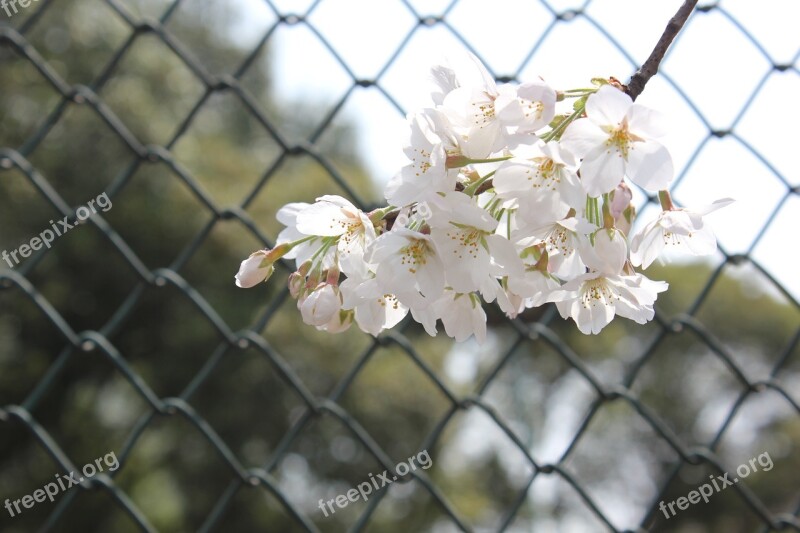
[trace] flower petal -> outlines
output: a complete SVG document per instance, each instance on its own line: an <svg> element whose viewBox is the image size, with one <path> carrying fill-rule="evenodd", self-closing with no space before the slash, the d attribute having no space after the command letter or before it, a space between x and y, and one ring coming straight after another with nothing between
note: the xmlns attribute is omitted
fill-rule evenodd
<svg viewBox="0 0 800 533"><path fill-rule="evenodd" d="M633 237L631 244L631 261L634 266L640 266L645 269L648 268L661 252L665 245L664 234L664 230L657 219L649 224Z"/></svg>
<svg viewBox="0 0 800 533"><path fill-rule="evenodd" d="M292 202L294 203L289 203L280 208L276 214L276 219L285 226L294 226L296 223L296 218L299 213L310 205L312 205L304 202Z"/></svg>
<svg viewBox="0 0 800 533"><path fill-rule="evenodd" d="M614 146L601 145L587 154L582 163L580 171L583 186L589 196L598 197L615 189L625 176L625 160L622 153Z"/></svg>
<svg viewBox="0 0 800 533"><path fill-rule="evenodd" d="M346 215L343 209L339 206L326 201L319 201L302 210L297 216L297 229L305 235L332 236L340 235L345 232L351 220Z"/></svg>
<svg viewBox="0 0 800 533"><path fill-rule="evenodd" d="M560 142L562 146L579 158L583 157L591 151L599 146L603 146L608 139L608 134L600 127L592 121L585 119L578 119L573 122L567 127L562 136Z"/></svg>
<svg viewBox="0 0 800 533"><path fill-rule="evenodd" d="M651 192L666 189L673 178L674 174L672 159L667 149L656 141L647 141L645 142L638 142L631 146L628 156L628 164L627 173L631 180L638 185Z"/></svg>
<svg viewBox="0 0 800 533"><path fill-rule="evenodd" d="M586 103L586 112L589 119L599 125L608 125L617 126L622 121L632 104L632 99L626 94L612 86L608 85L604 85L594 94L589 97Z"/></svg>
<svg viewBox="0 0 800 533"><path fill-rule="evenodd" d="M722 208L734 202L736 200L729 198L725 198L714 201L711 205L702 206L698 208L691 209L691 211L698 213L701 215L706 215L712 212Z"/></svg>
<svg viewBox="0 0 800 533"><path fill-rule="evenodd" d="M665 121L663 115L657 111L639 104L634 103L628 111L626 115L628 122L629 131L638 136L649 139L661 137L666 134L668 129L664 123Z"/></svg>

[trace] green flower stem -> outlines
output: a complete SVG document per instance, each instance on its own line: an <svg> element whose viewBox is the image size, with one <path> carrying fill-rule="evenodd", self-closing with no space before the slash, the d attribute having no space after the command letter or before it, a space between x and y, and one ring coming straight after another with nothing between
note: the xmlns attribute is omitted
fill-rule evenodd
<svg viewBox="0 0 800 533"><path fill-rule="evenodd" d="M297 246L301 244L317 238L317 236L310 236L304 237L292 242L288 243L289 250L290 250Z"/></svg>
<svg viewBox="0 0 800 533"><path fill-rule="evenodd" d="M592 198L587 195L586 206L586 218L591 222L597 226L602 228L603 224L600 214L599 198Z"/></svg>
<svg viewBox="0 0 800 533"><path fill-rule="evenodd" d="M318 258L324 255L330 247L332 245L338 242L339 236L330 236L328 237L324 237L322 246L315 252L311 258L312 263L316 262Z"/></svg>
<svg viewBox="0 0 800 533"><path fill-rule="evenodd" d="M672 201L669 191L665 190L658 191L658 197L663 211L670 211L676 209Z"/></svg>
<svg viewBox="0 0 800 533"><path fill-rule="evenodd" d="M565 119L549 132L542 136L541 139L545 142L549 142L560 137L560 135L569 124L582 115L585 109L585 100L573 112L570 116Z"/></svg>
<svg viewBox="0 0 800 533"><path fill-rule="evenodd" d="M502 156L500 157L484 159L466 159L467 164L477 164L488 163L501 162L506 161L512 158L514 156Z"/></svg>
<svg viewBox="0 0 800 533"><path fill-rule="evenodd" d="M510 159L514 156L503 156L494 158L480 159L472 159L460 154L448 155L446 161L446 168L450 169L459 168L469 165L502 162Z"/></svg>
<svg viewBox="0 0 800 533"><path fill-rule="evenodd" d="M315 236L307 236L292 242L284 243L277 245L271 250L267 250L264 258L258 267L262 268L269 267L279 260L295 247L303 243L318 238Z"/></svg>
<svg viewBox="0 0 800 533"><path fill-rule="evenodd" d="M591 94L597 92L598 88L599 87L592 87L588 88L585 88L567 89L560 92L564 93L574 93Z"/></svg>
<svg viewBox="0 0 800 533"><path fill-rule="evenodd" d="M566 90L561 93L563 99L570 98L581 98L593 94L597 91L597 87L593 89L588 89Z"/></svg>
<svg viewBox="0 0 800 533"><path fill-rule="evenodd" d="M464 193L470 196L474 196L478 189L489 180L490 180L496 172L492 171L485 176L474 182L464 189Z"/></svg>
<svg viewBox="0 0 800 533"><path fill-rule="evenodd" d="M372 223L376 224L381 221L389 215L400 211L401 208L393 206L388 206L384 208L377 209L369 213L369 218Z"/></svg>

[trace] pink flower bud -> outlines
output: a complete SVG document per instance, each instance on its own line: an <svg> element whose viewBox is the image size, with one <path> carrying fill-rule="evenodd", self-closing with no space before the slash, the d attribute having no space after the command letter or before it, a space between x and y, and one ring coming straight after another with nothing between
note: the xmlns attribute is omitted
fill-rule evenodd
<svg viewBox="0 0 800 533"><path fill-rule="evenodd" d="M613 192L613 198L610 205L610 212L615 219L618 219L625 209L630 205L632 198L632 190L623 182L621 182Z"/></svg>
<svg viewBox="0 0 800 533"><path fill-rule="evenodd" d="M249 258L241 262L239 270L235 277L236 285L241 288L249 288L254 286L263 281L265 281L271 276L274 271L274 267L273 262L268 260L270 251L266 250L262 250L252 253Z"/></svg>

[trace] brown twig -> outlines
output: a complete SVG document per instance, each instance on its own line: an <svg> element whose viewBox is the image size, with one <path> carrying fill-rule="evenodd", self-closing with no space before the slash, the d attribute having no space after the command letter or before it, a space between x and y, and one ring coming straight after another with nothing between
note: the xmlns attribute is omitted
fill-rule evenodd
<svg viewBox="0 0 800 533"><path fill-rule="evenodd" d="M672 42L682 28L698 2L698 0L686 0L670 20L665 29L648 58L631 78L627 85L625 92L634 100L641 94L650 78L657 73L659 66Z"/></svg>

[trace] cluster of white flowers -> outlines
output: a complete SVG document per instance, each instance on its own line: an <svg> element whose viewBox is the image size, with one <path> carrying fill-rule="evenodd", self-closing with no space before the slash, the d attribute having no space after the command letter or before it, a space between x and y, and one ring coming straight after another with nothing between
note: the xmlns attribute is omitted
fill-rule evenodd
<svg viewBox="0 0 800 533"><path fill-rule="evenodd" d="M701 216L728 203L728 199L695 211L675 208L666 189L674 175L670 153L657 139L664 133L657 112L633 102L614 80L594 80L591 88L557 92L542 81L498 85L476 58L472 58L479 82L470 86L449 67L434 66L433 106L408 115L410 134L405 152L410 162L388 183L385 194L389 207L365 213L340 196L322 196L314 204L294 203L282 207L276 218L285 225L273 250L257 251L242 263L235 283L248 288L270 277L278 258L295 259L297 271L289 275L288 286L306 323L330 332L344 331L354 322L364 331L374 335L397 324L409 313L433 336L440 319L447 334L460 342L474 335L479 342L486 338L486 317L481 302L495 302L511 318L527 308L554 302L563 317L573 319L582 333L598 333L617 315L642 323L652 320L657 296L668 284L648 279L633 267L648 268L665 246L682 247L694 255L713 253L717 242ZM624 179L659 195L664 212L629 239L634 213L631 191ZM561 101L574 102L568 113L556 115Z"/></svg>

